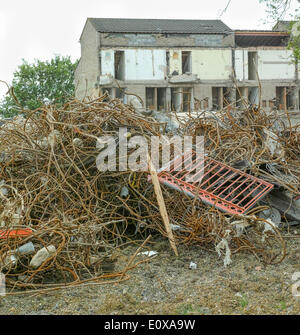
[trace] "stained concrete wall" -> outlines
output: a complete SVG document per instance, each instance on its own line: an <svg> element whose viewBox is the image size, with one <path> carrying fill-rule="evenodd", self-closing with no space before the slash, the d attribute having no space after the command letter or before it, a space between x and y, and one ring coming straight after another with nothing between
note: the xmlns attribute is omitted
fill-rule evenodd
<svg viewBox="0 0 300 335"><path fill-rule="evenodd" d="M97 78L100 72L98 51L99 45L99 36L97 32L91 23L87 20L80 39L81 47L81 58L78 66L75 72L74 80L75 86L76 91L75 92L76 97L83 98L86 94L89 95L97 82Z"/></svg>
<svg viewBox="0 0 300 335"><path fill-rule="evenodd" d="M182 74L182 65L181 50L169 50L169 73L171 74L175 73Z"/></svg>
<svg viewBox="0 0 300 335"><path fill-rule="evenodd" d="M260 80L279 79L289 79L293 80L295 77L295 64L293 63L291 58L292 54L292 50L258 50L258 72Z"/></svg>
<svg viewBox="0 0 300 335"><path fill-rule="evenodd" d="M125 80L164 80L166 71L166 51L157 49L126 49L125 52Z"/></svg>
<svg viewBox="0 0 300 335"><path fill-rule="evenodd" d="M192 50L192 73L197 74L200 80L228 80L232 74L232 56L231 49L202 49L198 50Z"/></svg>
<svg viewBox="0 0 300 335"><path fill-rule="evenodd" d="M114 50L101 50L100 54L101 60L101 75L111 75L113 78L114 76Z"/></svg>
<svg viewBox="0 0 300 335"><path fill-rule="evenodd" d="M182 47L186 46L191 47L234 47L234 34L225 35L219 34L163 34L157 33L153 34L131 33L99 33L101 45L107 47L133 47L137 46L142 47Z"/></svg>

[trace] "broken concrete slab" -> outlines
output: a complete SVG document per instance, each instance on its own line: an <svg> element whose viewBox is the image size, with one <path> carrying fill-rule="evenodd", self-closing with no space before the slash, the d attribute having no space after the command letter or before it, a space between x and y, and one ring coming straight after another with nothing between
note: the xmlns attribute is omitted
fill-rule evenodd
<svg viewBox="0 0 300 335"><path fill-rule="evenodd" d="M260 201L264 204L269 205L277 209L281 214L281 215L285 216L287 220L300 222L300 208L299 208L293 204L293 200L287 196L284 192L274 189L267 195L268 196Z"/></svg>
<svg viewBox="0 0 300 335"><path fill-rule="evenodd" d="M169 83L174 83L172 84L181 83L195 83L199 81L198 75L190 73L186 73L184 74L176 75L172 76L168 79Z"/></svg>

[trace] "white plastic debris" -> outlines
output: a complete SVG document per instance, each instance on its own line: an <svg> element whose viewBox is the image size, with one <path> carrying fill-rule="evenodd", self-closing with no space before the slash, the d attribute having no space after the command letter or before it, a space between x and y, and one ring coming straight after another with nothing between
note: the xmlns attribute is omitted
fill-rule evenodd
<svg viewBox="0 0 300 335"><path fill-rule="evenodd" d="M277 135L266 128L263 128L263 132L264 132L266 136L265 143L266 146L269 150L271 154L271 155L282 156L284 155L284 150L281 144L280 143Z"/></svg>
<svg viewBox="0 0 300 335"><path fill-rule="evenodd" d="M247 221L242 219L243 220L239 220L231 222L231 225L235 227L236 231L236 237L240 237L244 232L246 227L248 227L250 225Z"/></svg>
<svg viewBox="0 0 300 335"><path fill-rule="evenodd" d="M16 254L20 254L24 255L34 253L35 249L35 248L32 242L28 242L30 243L27 243L21 246L15 250Z"/></svg>
<svg viewBox="0 0 300 335"><path fill-rule="evenodd" d="M178 231L186 230L184 228L179 225L170 224L171 229L175 231L180 230Z"/></svg>
<svg viewBox="0 0 300 335"><path fill-rule="evenodd" d="M122 198L126 198L129 194L129 191L127 187L125 186L123 186L121 190L120 195Z"/></svg>
<svg viewBox="0 0 300 335"><path fill-rule="evenodd" d="M275 224L272 220L268 219L265 220L268 222L263 222L264 228L263 232L262 233L262 242L266 241L265 240L266 232L270 231L272 232L276 232L273 230L279 226Z"/></svg>
<svg viewBox="0 0 300 335"><path fill-rule="evenodd" d="M54 147L56 143L61 137L61 135L59 131L57 130L53 130L48 136L48 141L51 147Z"/></svg>
<svg viewBox="0 0 300 335"><path fill-rule="evenodd" d="M54 147L59 140L61 139L61 135L59 131L57 130L52 130L54 131L50 132L48 136L36 141L37 145L42 148L45 149L49 146Z"/></svg>
<svg viewBox="0 0 300 335"><path fill-rule="evenodd" d="M45 247L39 250L33 257L29 265L33 268L38 268L40 265L54 254L56 253L56 249L54 245L51 245L46 248L47 247Z"/></svg>
<svg viewBox="0 0 300 335"><path fill-rule="evenodd" d="M4 208L0 214L0 227L4 227L8 223L11 225L17 225L21 224L21 221L23 218L22 214L21 216L22 210L22 206L19 205L17 201L9 200L5 204Z"/></svg>
<svg viewBox="0 0 300 335"><path fill-rule="evenodd" d="M0 196L3 195L1 196L6 197L8 193L8 189L4 186L5 184L5 180L1 180L0 183L0 194L1 192Z"/></svg>
<svg viewBox="0 0 300 335"><path fill-rule="evenodd" d="M216 250L220 258L221 256L221 249L225 249L224 265L225 267L232 263L231 256L231 252L229 247L228 242L225 238L223 238L216 247Z"/></svg>
<svg viewBox="0 0 300 335"><path fill-rule="evenodd" d="M190 262L189 267L189 269L193 270L197 269L197 264L193 262Z"/></svg>
<svg viewBox="0 0 300 335"><path fill-rule="evenodd" d="M9 251L6 255L4 259L3 269L4 268L12 267L12 266L16 265L18 259L17 258L15 254L11 251Z"/></svg>
<svg viewBox="0 0 300 335"><path fill-rule="evenodd" d="M137 255L144 255L150 257L154 256L158 254L158 252L154 251L144 251L146 252L142 252Z"/></svg>
<svg viewBox="0 0 300 335"><path fill-rule="evenodd" d="M81 147L83 145L83 141L79 138L74 138L73 140L73 144L78 147Z"/></svg>

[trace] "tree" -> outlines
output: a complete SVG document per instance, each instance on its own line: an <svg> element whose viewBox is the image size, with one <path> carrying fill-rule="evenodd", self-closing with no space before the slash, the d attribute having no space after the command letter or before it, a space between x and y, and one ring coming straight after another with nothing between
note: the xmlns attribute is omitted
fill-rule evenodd
<svg viewBox="0 0 300 335"><path fill-rule="evenodd" d="M35 60L35 63L30 64L24 60L22 65L18 66L17 70L14 74L10 91L10 94L6 96L0 104L0 112L3 116L8 117L15 115L22 111L22 109L35 109L42 106L45 103L57 104L59 106L65 103L70 97L74 95L74 85L73 81L74 77L74 73L77 65L77 61L73 64L69 56L66 57L56 56L49 61L45 61Z"/></svg>
<svg viewBox="0 0 300 335"><path fill-rule="evenodd" d="M268 20L269 19L273 22L275 22L279 20L284 18L286 11L290 8L291 2L293 0L259 0L261 4L262 2L266 7L266 11L269 16Z"/></svg>
<svg viewBox="0 0 300 335"><path fill-rule="evenodd" d="M295 62L300 62L300 16L299 9L296 9L296 11L293 16L294 16L289 26L290 38L288 47L293 50L293 53ZM285 17L286 12L290 7L292 0L259 0L260 2L265 4L267 9L266 10L272 22L275 22ZM300 0L296 0L299 4L300 4Z"/></svg>

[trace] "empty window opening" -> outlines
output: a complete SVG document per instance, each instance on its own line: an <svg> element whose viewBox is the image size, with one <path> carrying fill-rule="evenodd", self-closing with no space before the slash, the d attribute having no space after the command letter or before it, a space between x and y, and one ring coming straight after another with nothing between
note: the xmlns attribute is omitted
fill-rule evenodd
<svg viewBox="0 0 300 335"><path fill-rule="evenodd" d="M125 88L119 89L121 88L115 88L115 97L119 99L124 102L124 94Z"/></svg>
<svg viewBox="0 0 300 335"><path fill-rule="evenodd" d="M236 91L236 106L240 108L243 108L247 106L248 104L248 87L239 87Z"/></svg>
<svg viewBox="0 0 300 335"><path fill-rule="evenodd" d="M183 88L182 93L182 111L185 112L191 112L192 93L192 88Z"/></svg>
<svg viewBox="0 0 300 335"><path fill-rule="evenodd" d="M191 52L189 51L182 51L182 72L183 74L189 72L191 72Z"/></svg>
<svg viewBox="0 0 300 335"><path fill-rule="evenodd" d="M151 110L166 111L166 88L163 88L150 87L146 88L146 108L150 109Z"/></svg>
<svg viewBox="0 0 300 335"><path fill-rule="evenodd" d="M276 87L276 106L278 110L294 109L293 108L293 89L289 87Z"/></svg>
<svg viewBox="0 0 300 335"><path fill-rule="evenodd" d="M115 79L122 80L124 80L125 68L125 62L124 51L115 51L114 56L114 71Z"/></svg>
<svg viewBox="0 0 300 335"><path fill-rule="evenodd" d="M168 51L166 51L166 75L167 77L170 73L170 52Z"/></svg>
<svg viewBox="0 0 300 335"><path fill-rule="evenodd" d="M100 90L100 94L103 95L106 93L107 93L108 97L103 100L105 101L109 101L112 97L113 99L113 88L103 88Z"/></svg>
<svg viewBox="0 0 300 335"><path fill-rule="evenodd" d="M258 61L257 52L248 52L248 79L251 80L256 80L257 78L257 67Z"/></svg>
<svg viewBox="0 0 300 335"><path fill-rule="evenodd" d="M228 87L223 87L222 89L223 93L222 91L223 97L223 107L225 107L229 105L230 105L231 101L230 103L230 88Z"/></svg>
<svg viewBox="0 0 300 335"><path fill-rule="evenodd" d="M207 97L203 99L201 103L202 109L207 110L209 106L209 98Z"/></svg>
<svg viewBox="0 0 300 335"><path fill-rule="evenodd" d="M248 100L250 104L255 105L259 105L259 88L257 87L249 87L248 90Z"/></svg>
<svg viewBox="0 0 300 335"><path fill-rule="evenodd" d="M212 90L212 99L213 109L219 110L226 106L230 104L230 88L228 87L213 87Z"/></svg>
<svg viewBox="0 0 300 335"><path fill-rule="evenodd" d="M166 111L167 106L166 105L166 88L157 88L157 109L160 111Z"/></svg>
<svg viewBox="0 0 300 335"><path fill-rule="evenodd" d="M146 88L146 108L152 110L156 110L157 108L157 90L154 88L151 87L149 88L150 87Z"/></svg>
<svg viewBox="0 0 300 335"><path fill-rule="evenodd" d="M171 88L171 110L174 111L179 112L181 110L182 90L181 88Z"/></svg>

